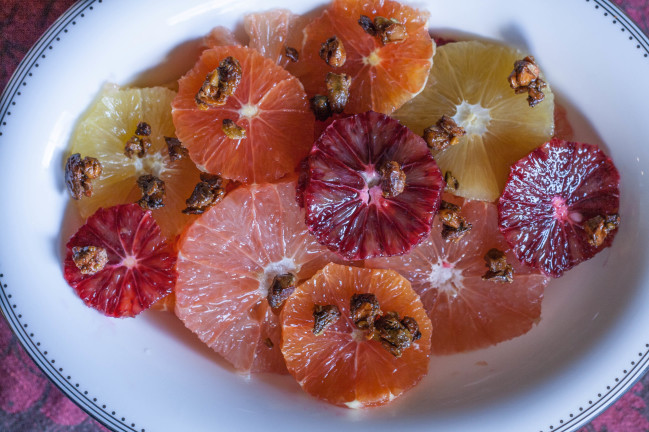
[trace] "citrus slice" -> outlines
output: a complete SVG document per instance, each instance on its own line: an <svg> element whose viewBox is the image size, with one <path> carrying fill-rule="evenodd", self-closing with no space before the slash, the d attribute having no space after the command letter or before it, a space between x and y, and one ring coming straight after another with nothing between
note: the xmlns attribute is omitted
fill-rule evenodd
<svg viewBox="0 0 649 432"><path fill-rule="evenodd" d="M425 128L435 124L444 115L451 117L467 132L456 145L434 154L442 172L450 171L459 180L459 188L455 193L466 198L493 201L497 199L507 179L510 165L552 137L554 130L554 95L549 87L544 88L545 100L531 109L524 94L516 94L510 87L507 79L514 67L514 62L523 58L524 54L514 48L487 42L470 41L446 44L438 49L426 88L414 99L395 112L395 117L417 134L422 134Z"/></svg>
<svg viewBox="0 0 649 432"><path fill-rule="evenodd" d="M96 100L80 120L72 136L69 153L97 158L102 166L102 175L93 181L93 195L75 202L83 218L90 216L99 208L138 201L143 195L136 182L140 176L148 174L155 175L165 182L166 197L162 208L153 210L153 215L160 226L164 235L169 238L175 237L192 217L181 212L199 179L199 172L191 160L186 157L171 162L164 136L175 137L175 132L171 117L171 103L175 96L175 92L162 87L135 89L121 89L111 85L105 87ZM135 155L129 158L125 154L125 144L133 135L139 122L147 122L151 128L151 146L142 158Z"/></svg>
<svg viewBox="0 0 649 432"><path fill-rule="evenodd" d="M365 269L329 264L309 280L298 287L287 301L281 314L282 336L282 351L289 371L305 391L314 396L333 404L356 408L382 405L396 398L419 382L428 370L430 351L431 324L416 293L411 288L409 282L394 271ZM400 357L395 356L378 341L368 339L368 334L357 327L350 314L350 301L355 294L373 294L378 302L382 313L396 312L400 318L411 317L416 321L422 337L403 350ZM340 316L317 337L314 333L314 310L316 306L336 306Z"/></svg>
<svg viewBox="0 0 649 432"><path fill-rule="evenodd" d="M419 294L433 326L432 352L436 354L452 354L486 347L514 338L527 332L540 320L543 291L549 280L544 275L519 263L498 230L497 209L494 204L480 201L468 201L446 194L442 199L460 206L460 214L473 226L458 242L442 240L442 225L438 216L435 221L430 236L410 253L401 257L379 258L367 260L365 266L373 268L389 268L398 272L410 281L414 290ZM509 283L482 279L487 270L484 256L492 247L506 253L507 261L514 268L513 282Z"/></svg>
<svg viewBox="0 0 649 432"><path fill-rule="evenodd" d="M237 189L229 194L219 205L201 215L182 235L178 244L179 254L177 267L179 276L176 288L176 314L200 339L230 362L239 372L287 372L279 349L280 335L278 315L268 303L268 291L275 277L290 273L297 277L297 283L312 276L316 271L335 259L335 255L319 245L309 233L304 223L303 215L295 202L295 182L282 182L277 184L254 185Z"/></svg>
<svg viewBox="0 0 649 432"><path fill-rule="evenodd" d="M421 91L425 86L435 49L427 27L428 13L388 0L334 0L319 17L304 27L302 45L298 48L300 57L298 62L287 64L287 69L301 80L310 98L318 94L327 95L325 78L329 72L348 74L351 78L350 97L345 109L346 113L358 113L370 110L389 114ZM377 17L393 19L404 25L407 35L404 41L384 44L378 38L367 33L358 23L362 14L372 20ZM330 67L319 55L322 44L335 35L343 44L347 59L341 67Z"/></svg>
<svg viewBox="0 0 649 432"><path fill-rule="evenodd" d="M590 258L611 245L619 223L619 174L612 161L596 146L583 143L565 141L555 138L532 152L512 166L510 176L498 204L500 229L520 260L550 276L559 277L567 270Z"/></svg>
<svg viewBox="0 0 649 432"><path fill-rule="evenodd" d="M287 53L287 48L296 50L298 60L300 54L298 50L300 47L302 39L302 30L307 23L307 19L301 16L293 14L291 11L284 9L275 9L268 11L248 14L244 16L244 28L249 37L248 47L258 50L265 57L270 59L280 66L285 67L290 63L295 61Z"/></svg>
<svg viewBox="0 0 649 432"><path fill-rule="evenodd" d="M307 161L308 166L299 180L299 188L304 194L296 200L305 204L307 226L320 242L350 261L378 256L388 256L406 253L429 233L433 217L439 207L444 180L423 139L386 115L370 111L334 121L315 143Z"/></svg>
<svg viewBox="0 0 649 432"><path fill-rule="evenodd" d="M179 92L172 105L173 121L177 130L177 135L189 151L190 157L202 170L246 183L274 181L293 171L301 159L306 156L313 141L314 118L302 86L299 81L282 68L252 49L239 46L226 46L205 50L196 64L179 82ZM241 67L241 80L233 95L229 96L224 105L202 109L197 106L196 96L208 76L227 56L236 59ZM245 129L246 137L241 139L228 138L223 130L223 122L227 119L232 120L239 127Z"/></svg>
<svg viewBox="0 0 649 432"><path fill-rule="evenodd" d="M176 279L176 273L174 267L176 260L175 253L171 245L167 243L152 215L151 211L143 211L138 204L126 204L107 208L101 208L72 236L66 246L67 250L64 266L64 277L86 304L111 317L132 317L151 306L156 301L171 293ZM81 248L102 248L105 260L101 267L89 272L78 265L74 258Z"/></svg>

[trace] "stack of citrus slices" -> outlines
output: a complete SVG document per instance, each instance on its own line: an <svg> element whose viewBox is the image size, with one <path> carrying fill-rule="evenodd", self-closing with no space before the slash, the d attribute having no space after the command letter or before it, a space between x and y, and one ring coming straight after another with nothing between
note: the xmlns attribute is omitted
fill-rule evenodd
<svg viewBox="0 0 649 432"><path fill-rule="evenodd" d="M306 392L330 403L355 409L386 404L420 381L427 372L431 355L446 355L489 347L526 333L541 320L543 292L550 280L611 245L619 225L619 176L611 160L595 146L560 140L572 133L564 115L556 116L553 93L534 58L516 49L487 41L446 41L438 50L427 29L427 13L390 0L334 0L315 18L300 17L282 9L244 16L247 43L242 43L225 27L216 27L203 39L203 50L194 67L178 80L178 89L105 87L77 125L65 167L65 181L85 224L68 242L64 276L84 302L111 317L133 316L150 307L174 311L179 320L241 373L291 373ZM561 136L553 138L556 118L561 119Z"/></svg>

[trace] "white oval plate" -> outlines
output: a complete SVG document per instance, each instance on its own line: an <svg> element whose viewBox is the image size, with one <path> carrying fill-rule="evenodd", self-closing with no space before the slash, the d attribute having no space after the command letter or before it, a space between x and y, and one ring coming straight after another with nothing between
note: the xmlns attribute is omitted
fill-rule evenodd
<svg viewBox="0 0 649 432"><path fill-rule="evenodd" d="M75 5L42 37L17 70L0 101L0 204L0 307L35 363L73 400L114 431L174 431L243 430L382 431L407 430L548 432L575 430L609 405L634 383L647 368L649 356L649 329L648 218L649 129L648 114L649 89L641 79L649 75L649 40L611 2L600 0L547 0L540 2L465 0L423 0L415 5L431 11L430 29L507 41L538 57L547 78L569 111L577 139L603 145L621 171L621 228L612 247L552 283L546 292L541 323L523 337L477 352L431 359L431 372L419 386L389 406L360 412L328 406L305 395L290 377L263 375L248 379L238 376L170 314L147 312L135 319L109 319L84 306L62 279L61 246L71 233L62 230L68 197L63 181L63 155L75 121L106 82L126 84L161 84L177 78L191 67L196 55L196 40L216 25L239 26L243 13L270 8L266 1L189 0L177 1L84 0ZM313 0L277 0L271 5L303 13L321 5Z"/></svg>

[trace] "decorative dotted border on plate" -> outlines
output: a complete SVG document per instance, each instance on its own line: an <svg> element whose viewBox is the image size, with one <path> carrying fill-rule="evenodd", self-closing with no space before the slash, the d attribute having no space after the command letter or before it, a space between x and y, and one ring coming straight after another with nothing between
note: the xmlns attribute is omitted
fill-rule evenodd
<svg viewBox="0 0 649 432"><path fill-rule="evenodd" d="M96 420L113 431L122 432L146 432L145 428L137 429L135 423L128 424L125 417L118 417L116 411L109 410L105 404L99 404L96 397L90 398L88 390L81 390L81 385L64 372L64 367L57 367L55 359L45 350L41 351L41 343L36 341L36 335L28 331L29 325L24 322L22 314L16 312L17 305L12 301L12 297L4 280L4 274L0 273L0 310L25 350L47 377L75 403ZM53 50L56 43L62 40L72 27L77 24L77 20L85 17L86 13L90 13L104 0L85 0L73 5L65 14L60 17L29 51L16 70L0 98L0 138L3 134L2 130L11 114L10 107L15 106L21 94L20 88L25 87L40 66L38 62L47 59L47 52ZM644 374L649 365L649 343L645 343L645 352L639 352L637 359L630 362L629 368L623 370L612 386L607 386L605 391L578 408L578 412L570 413L567 419L561 419L540 432L567 432L576 430L611 405ZM649 58L649 41L640 29L622 12L607 0L584 0L606 16L610 16L612 24L619 26L622 32L628 32L630 41L636 44L636 49L641 49L645 58Z"/></svg>
<svg viewBox="0 0 649 432"><path fill-rule="evenodd" d="M134 422L129 423L115 411L100 403L97 397L91 397L88 390L84 390L80 383L73 379L65 370L41 344L36 335L32 332L22 314L17 311L18 305L14 302L4 275L0 272L0 310L25 350L35 363L52 382L89 415L109 429L118 432L146 432L145 428L137 428ZM50 52L56 48L56 44L64 39L75 27L79 20L94 12L102 4L104 0L82 0L70 7L46 32L27 53L12 76L0 99L0 140L2 140L3 130L12 117L11 108L20 103L21 89L27 86L31 78L38 76L40 63L47 61Z"/></svg>

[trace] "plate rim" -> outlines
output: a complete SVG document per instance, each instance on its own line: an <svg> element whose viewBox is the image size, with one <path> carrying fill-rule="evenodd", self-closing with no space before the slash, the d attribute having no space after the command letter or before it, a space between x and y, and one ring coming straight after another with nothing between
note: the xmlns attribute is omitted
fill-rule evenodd
<svg viewBox="0 0 649 432"><path fill-rule="evenodd" d="M27 330L29 326L18 312L18 305L11 301L12 296L4 275L0 267L0 311L12 332L28 355L49 380L88 415L113 432L145 432L146 428L138 427L135 423L126 419L88 395L88 390L82 390L81 384L72 379L72 375L64 374L63 368L57 368L55 359L48 355L48 351L42 351L35 335ZM62 40L62 36L69 33L69 28L76 25L76 20L84 18L89 11L95 12L95 6L102 4L104 0L79 0L71 6L55 21L27 52L10 78L0 97L0 141L7 117L11 115L10 107L21 95L20 88L27 85L31 69L40 67L38 62L47 59L46 51ZM629 390L649 369L649 343L645 343L643 352L639 352L637 359L629 361L630 366L608 386L588 401L588 407L579 406L574 408L567 418L557 418L538 432L567 432L574 431L588 423L612 405ZM604 15L611 18L611 22L629 35L628 40L636 44L639 54L645 58L649 57L649 38L627 14L610 0L581 0L598 10Z"/></svg>

